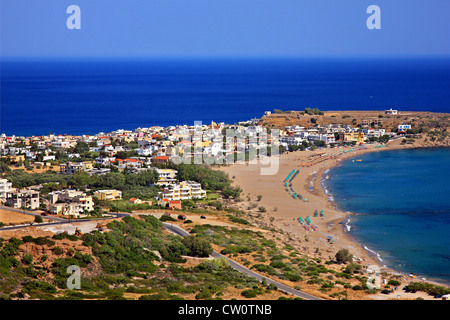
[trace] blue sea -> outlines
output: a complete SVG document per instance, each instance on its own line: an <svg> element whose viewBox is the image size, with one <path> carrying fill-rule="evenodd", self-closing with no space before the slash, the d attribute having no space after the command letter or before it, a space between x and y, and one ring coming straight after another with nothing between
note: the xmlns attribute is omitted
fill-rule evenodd
<svg viewBox="0 0 450 320"><path fill-rule="evenodd" d="M328 171L329 178L323 181L326 189L332 196L338 208L356 214L351 216L348 225L350 229L349 233L368 249L379 254L383 264L401 272L414 273L426 278L450 282L450 148L438 148L436 149L422 149L394 150L369 153L346 160L339 166Z"/></svg>
<svg viewBox="0 0 450 320"><path fill-rule="evenodd" d="M300 59L282 60L270 59L100 60L3 60L1 64L0 132L8 135L87 134L158 125L164 126L180 124L194 125L194 121L234 123L258 117L273 109L302 110L307 107L329 110L382 110L390 108L406 111L450 112L450 60L446 59ZM378 252L385 263L399 270L418 273L450 281L450 211L450 166L450 154L448 150L409 150L405 151L385 151L362 156L363 162L346 162L332 171L329 183L338 207L360 214L350 219L351 234L372 250Z"/></svg>
<svg viewBox="0 0 450 320"><path fill-rule="evenodd" d="M1 63L1 84L0 133L11 135L81 134L90 134L157 125L195 124L193 121L234 123L260 117L266 112L274 109L291 110L304 110L307 106L324 110L383 110L390 107L401 110L446 112L450 111L450 59L387 59L382 60L356 59L197 59L173 60L169 59L137 60L31 60L3 59Z"/></svg>

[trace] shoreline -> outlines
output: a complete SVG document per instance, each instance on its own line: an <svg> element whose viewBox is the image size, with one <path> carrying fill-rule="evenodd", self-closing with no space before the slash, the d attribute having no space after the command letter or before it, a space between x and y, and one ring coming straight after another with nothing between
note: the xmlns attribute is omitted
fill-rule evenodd
<svg viewBox="0 0 450 320"><path fill-rule="evenodd" d="M437 285L441 285L450 286L450 280L443 279L437 278L428 278L428 275L424 274L419 274L412 272L408 273L408 272L399 270L394 267L388 265L387 260L382 259L379 252L368 247L367 244L361 241L355 236L351 234L351 217L361 215L361 213L345 211L339 208L335 202L330 200L326 191L326 187L322 183L326 179L325 176L331 169L335 168L341 164L337 164L326 169L324 171L319 182L320 189L329 203L334 206L336 210L341 211L345 216L343 220L341 221L342 225L342 231L349 239L358 244L373 258L378 260L378 263L383 265L380 267L384 268L390 272L396 274L400 274L405 277L409 277L411 273L417 276L416 280L432 283ZM425 149L448 148L448 146L422 147L420 146L408 147L408 149ZM389 149L382 149L383 151L405 149L403 148L391 148ZM345 160L349 161L352 156L345 159ZM335 196L330 193L333 198Z"/></svg>
<svg viewBox="0 0 450 320"><path fill-rule="evenodd" d="M278 205L277 210L269 211L266 219L273 219L273 224L289 234L289 239L294 239L293 243L300 240L300 245L307 255L315 256L311 249L316 247L316 253L320 247L319 256L323 258L327 255L331 258L340 248L347 248L354 256L357 262L366 265L376 265L385 273L401 277L404 284L413 281L427 282L438 285L450 285L443 279L428 279L426 275L420 275L411 279L410 274L396 269L387 265L377 252L361 242L348 231L350 218L359 213L345 212L338 208L337 204L329 199L335 196L325 191L322 183L330 169L340 165L341 161L350 159L365 153L391 150L437 148L448 148L448 145L426 145L421 140L413 144L401 145L399 138L380 148L375 148L371 145L366 148L353 152L343 153L338 159L334 158L303 168L296 164L300 159L303 163L309 156L313 156L319 153L337 151L332 149L290 152L280 156L280 165L279 172L274 176L255 176L255 169L250 166L245 166L249 173L244 173L242 165L236 164L220 169L235 177L234 184L239 185L243 190L243 194L259 194L263 195L262 203L267 206ZM302 190L299 194L306 195L308 202L291 201L292 197L283 189L284 195L277 190L285 177L293 168L301 170L291 184L297 190ZM291 220L296 220L296 211L303 211L302 207L308 209L314 224L318 226L318 231L310 232L303 230L297 222L293 224ZM326 212L325 217L321 219L312 216L311 211L319 206ZM335 244L327 243L324 239L329 235L335 239ZM340 150L352 149L350 147L345 147ZM308 238L306 245L303 240Z"/></svg>
<svg viewBox="0 0 450 320"><path fill-rule="evenodd" d="M417 276L416 280L423 281L439 285L443 285L450 286L450 280L430 278L425 274L418 274L411 272L410 273L395 269L395 267L390 266L383 260L378 252L369 248L366 244L361 241L355 236L351 234L351 224L349 225L351 217L359 215L362 213L345 211L339 208L337 204L329 199L330 194L334 199L334 193L327 194L324 189L326 189L322 182L326 179L325 175L332 169L340 166L341 162L323 169L317 183L317 189L322 193L324 198L338 211L342 212L344 216L343 220L341 221L343 234L350 240L358 244L361 248L367 252L367 254L377 261L377 265L389 272L395 274L400 274L406 277L411 277L408 275L413 274ZM350 155L344 159L348 161L352 158L358 155L380 151L389 151L405 149L425 149L450 148L447 146L422 146L418 145L404 146L398 145L400 146L391 146L391 148L385 148L364 150L360 153Z"/></svg>

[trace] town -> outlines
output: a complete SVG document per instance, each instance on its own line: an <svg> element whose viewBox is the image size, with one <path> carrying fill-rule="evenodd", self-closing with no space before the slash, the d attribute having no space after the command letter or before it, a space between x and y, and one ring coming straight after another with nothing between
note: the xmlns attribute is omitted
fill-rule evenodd
<svg viewBox="0 0 450 320"><path fill-rule="evenodd" d="M319 177L325 178L324 172L349 157L358 157L353 161L356 166L367 163L359 157L365 153L419 147L448 146L447 114L390 110L357 113L352 111L328 112L307 108L303 111L267 111L262 118L233 124L217 123L141 128L88 135L0 136L0 195L2 275L2 299L157 299L208 299L212 298L275 299L386 299L395 294L406 298L447 299L448 288L411 281L412 276L398 274L384 268L374 287L368 285L369 266L377 263L363 248L355 248L345 232L347 214L329 206L327 193L321 194ZM71 266L81 267L80 290L74 291L67 276ZM259 170L267 164L265 156L278 159L279 170L272 175L263 175Z"/></svg>
<svg viewBox="0 0 450 320"><path fill-rule="evenodd" d="M208 125L199 123L192 126L182 125L164 127L158 126L128 130L122 129L107 133L101 132L95 135L52 135L24 137L0 135L0 149L1 153L0 168L4 178L0 180L0 200L2 204L18 209L43 210L47 214L75 217L81 217L99 212L99 205L127 200L131 205L143 204L157 208L182 209L183 201L207 198L207 193L198 181L177 180L177 169L171 168L169 164L181 155L190 163L197 155L204 159L213 159L212 163L227 164L235 160L237 154L244 154L246 159L263 154L270 155L270 149L277 148L280 153L299 150L322 148L334 148L351 145L361 145L369 143L385 143L392 139L412 133L410 124L402 123L392 130L382 128L383 124L381 117L370 120L362 120L354 125L335 123L321 125L312 120L309 126L290 125L277 129L260 125L261 119L254 119L230 125L212 122ZM79 189L59 181L48 181L34 185L27 183L20 185L14 185L14 181L9 181L16 170L37 175L41 173L57 173L61 176L76 176L78 180L93 178L100 178L115 172L142 175L151 170L155 176L140 186L151 187L154 192L142 198L128 192L126 199L123 190L111 188L102 189L108 182L93 188L86 188L87 183L78 183ZM398 110L389 109L379 113L387 115L398 115ZM307 108L305 114L321 114L320 110ZM233 132L232 139L224 139L224 133ZM265 117L270 116L273 112L265 111Z"/></svg>

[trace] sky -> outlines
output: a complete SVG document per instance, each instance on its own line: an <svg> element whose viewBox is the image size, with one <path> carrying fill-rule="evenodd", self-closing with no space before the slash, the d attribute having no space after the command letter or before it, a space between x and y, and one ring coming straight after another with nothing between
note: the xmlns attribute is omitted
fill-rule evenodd
<svg viewBox="0 0 450 320"><path fill-rule="evenodd" d="M128 57L318 57L450 56L450 0L235 0L0 0L0 29L1 41L0 53L2 57L54 58L59 57L109 57L113 58ZM381 10L381 29L369 30L365 24L370 15L366 11L370 5L377 5ZM81 29L68 30L66 22L70 15L66 11L70 5L77 5L81 10Z"/></svg>

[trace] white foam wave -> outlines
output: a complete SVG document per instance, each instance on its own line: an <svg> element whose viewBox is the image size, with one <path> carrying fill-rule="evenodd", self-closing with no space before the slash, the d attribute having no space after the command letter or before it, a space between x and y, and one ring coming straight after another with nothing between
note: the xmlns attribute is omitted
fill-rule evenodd
<svg viewBox="0 0 450 320"><path fill-rule="evenodd" d="M364 246L364 249L372 253L377 256L378 259L381 263L383 260L383 258L382 260L380 254L375 251L374 251L370 249L366 246L364 244L363 248Z"/></svg>

